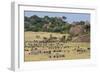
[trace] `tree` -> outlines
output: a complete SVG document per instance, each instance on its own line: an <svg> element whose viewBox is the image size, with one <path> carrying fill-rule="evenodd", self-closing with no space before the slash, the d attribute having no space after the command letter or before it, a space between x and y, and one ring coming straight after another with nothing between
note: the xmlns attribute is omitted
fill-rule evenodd
<svg viewBox="0 0 100 73"><path fill-rule="evenodd" d="M74 25L84 25L86 23L84 21L80 21L78 22L79 21L71 23Z"/></svg>
<svg viewBox="0 0 100 73"><path fill-rule="evenodd" d="M62 16L62 19L66 20L67 18L68 17Z"/></svg>
<svg viewBox="0 0 100 73"><path fill-rule="evenodd" d="M29 31L30 29L31 24L29 22L25 21L24 23L24 27L25 31Z"/></svg>
<svg viewBox="0 0 100 73"><path fill-rule="evenodd" d="M90 32L90 25L85 25L84 28L85 26L86 33Z"/></svg>
<svg viewBox="0 0 100 73"><path fill-rule="evenodd" d="M79 23L80 25L84 25L86 23L84 21L80 21Z"/></svg>
<svg viewBox="0 0 100 73"><path fill-rule="evenodd" d="M37 31L50 32L64 33L68 33L70 29L72 27L71 23L70 25L67 21L64 21L68 18L64 16L60 17L50 17L48 16L40 17L36 15L34 15L30 17L25 16L24 19L25 31L32 31L39 32ZM77 25L82 25L85 23L82 21L80 22L75 22L75 25L79 24ZM88 29L87 26L86 28Z"/></svg>

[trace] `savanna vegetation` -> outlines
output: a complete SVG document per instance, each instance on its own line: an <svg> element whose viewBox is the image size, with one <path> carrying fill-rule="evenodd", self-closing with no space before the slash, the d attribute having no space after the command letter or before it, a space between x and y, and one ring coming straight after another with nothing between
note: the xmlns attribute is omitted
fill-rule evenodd
<svg viewBox="0 0 100 73"><path fill-rule="evenodd" d="M38 31L45 32L57 32L64 33L68 33L71 27L78 25L82 25L84 29L86 32L87 34L90 30L90 24L87 20L87 22L83 21L77 22L69 23L65 20L68 18L64 16L60 17L48 17L50 16L39 17L36 15L34 15L30 17L25 16L24 18L25 24L25 31L29 31L40 32Z"/></svg>
<svg viewBox="0 0 100 73"><path fill-rule="evenodd" d="M60 17L50 17L48 16L40 17L36 15L34 15L30 17L25 16L24 19L24 23L25 39L24 43L25 51L25 61L47 60L55 60L62 59L60 60L67 59L85 59L90 58L90 25L89 21L82 21L76 22L76 21L71 23L67 22L67 17L64 16Z"/></svg>

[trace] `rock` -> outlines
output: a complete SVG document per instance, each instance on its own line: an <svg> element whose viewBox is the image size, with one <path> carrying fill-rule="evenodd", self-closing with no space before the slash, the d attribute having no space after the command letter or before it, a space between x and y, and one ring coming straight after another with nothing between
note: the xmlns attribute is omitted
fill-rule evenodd
<svg viewBox="0 0 100 73"><path fill-rule="evenodd" d="M84 34L86 35L80 35L76 37L73 37L72 40L74 42L90 42L90 35L88 34Z"/></svg>
<svg viewBox="0 0 100 73"><path fill-rule="evenodd" d="M70 35L74 36L72 37L79 35L79 34L83 34L84 32L84 26L82 25L75 25L71 27L69 31Z"/></svg>

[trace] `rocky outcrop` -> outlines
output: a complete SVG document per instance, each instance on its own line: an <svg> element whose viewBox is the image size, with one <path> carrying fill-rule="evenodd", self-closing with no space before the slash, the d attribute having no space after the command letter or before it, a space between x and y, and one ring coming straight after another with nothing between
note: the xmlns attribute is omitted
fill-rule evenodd
<svg viewBox="0 0 100 73"><path fill-rule="evenodd" d="M88 34L84 34L86 35L80 35L72 38L72 41L75 42L90 42L90 35Z"/></svg>
<svg viewBox="0 0 100 73"><path fill-rule="evenodd" d="M74 25L70 28L69 33L71 37L71 41L76 42L90 42L90 31L89 33L85 33L86 29L85 30L84 25Z"/></svg>
<svg viewBox="0 0 100 73"><path fill-rule="evenodd" d="M84 33L84 26L82 25L73 25L70 29L69 31L70 35L75 36L77 36Z"/></svg>

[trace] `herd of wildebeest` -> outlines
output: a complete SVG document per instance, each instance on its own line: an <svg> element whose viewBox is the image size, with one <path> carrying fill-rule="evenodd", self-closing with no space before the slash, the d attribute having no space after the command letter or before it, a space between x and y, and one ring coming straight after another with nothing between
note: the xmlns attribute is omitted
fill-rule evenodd
<svg viewBox="0 0 100 73"><path fill-rule="evenodd" d="M77 54L78 55L90 52L90 47L82 47L79 45L78 44L74 45L72 44L75 43L81 43L79 42L71 42L66 39L69 39L65 36L60 37L62 38L55 37L51 35L50 36L48 39L47 37L43 37L42 40L36 40L35 39L31 41L25 41L24 44L25 42L24 46L25 44L24 48L25 46L24 52L25 50L25 54L26 56L35 55L33 56L38 55L44 55L48 56L48 59L52 59L65 58L66 56L66 54L71 54L69 53L73 54ZM41 37L40 36L36 36L37 39L40 39Z"/></svg>

